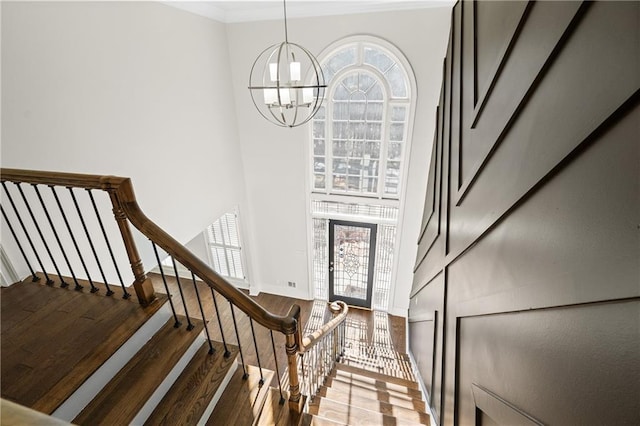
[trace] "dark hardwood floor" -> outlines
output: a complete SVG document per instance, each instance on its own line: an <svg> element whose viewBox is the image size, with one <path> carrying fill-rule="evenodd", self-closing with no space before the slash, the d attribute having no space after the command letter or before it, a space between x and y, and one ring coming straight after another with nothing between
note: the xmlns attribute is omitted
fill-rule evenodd
<svg viewBox="0 0 640 426"><path fill-rule="evenodd" d="M141 308L134 296L129 300L121 299L122 289L111 286L116 293L113 297L104 297L104 288L98 293L90 295L88 285L80 292L58 288L59 278L54 287L26 281L1 289L1 363L2 397L43 412L52 412L93 371L120 345L166 300L165 289L159 274L149 274L161 301L150 308ZM361 364L373 371L404 377L405 319L362 309L351 309L348 317L347 347L345 363ZM250 321L244 313L235 307L237 330L245 364L262 367L284 375L287 366L284 335L274 331L275 357L270 332L254 322L256 345L253 340ZM210 289L202 282L196 281L211 339L222 342L222 334L229 344L236 345L238 341L229 303L220 295L216 295L220 318L218 322ZM312 332L320 322L330 319L325 302L302 300L262 293L254 299L272 313L285 315L293 303L300 305L302 326L309 325L304 332ZM192 317L201 318L192 279L181 279L187 309ZM178 291L175 277L167 277L170 293L178 314L184 314L185 309ZM277 373L271 381L272 386L278 386Z"/></svg>

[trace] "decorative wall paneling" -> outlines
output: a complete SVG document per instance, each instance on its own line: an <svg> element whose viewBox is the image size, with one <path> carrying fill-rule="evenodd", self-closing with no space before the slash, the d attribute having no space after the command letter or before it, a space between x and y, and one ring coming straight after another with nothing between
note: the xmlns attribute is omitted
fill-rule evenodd
<svg viewBox="0 0 640 426"><path fill-rule="evenodd" d="M456 4L444 73L423 224L416 263L409 315L410 346L429 394L429 402L440 424L640 424L640 320L640 145L640 2L503 2L467 1Z"/></svg>

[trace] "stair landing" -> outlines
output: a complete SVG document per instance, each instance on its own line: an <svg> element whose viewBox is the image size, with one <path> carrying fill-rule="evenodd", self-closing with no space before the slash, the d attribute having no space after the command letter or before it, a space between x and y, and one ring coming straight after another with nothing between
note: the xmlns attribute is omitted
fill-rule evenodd
<svg viewBox="0 0 640 426"><path fill-rule="evenodd" d="M166 302L166 296L158 294L158 301L143 309L135 299L124 300L116 295L109 297L84 291L50 287L29 280L4 288L0 292L0 324L1 356L0 379L2 383L1 397L50 415L94 372L146 322Z"/></svg>

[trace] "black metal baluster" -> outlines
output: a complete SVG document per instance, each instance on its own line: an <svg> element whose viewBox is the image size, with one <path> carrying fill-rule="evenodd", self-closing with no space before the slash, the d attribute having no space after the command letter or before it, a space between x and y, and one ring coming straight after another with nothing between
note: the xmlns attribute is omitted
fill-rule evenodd
<svg viewBox="0 0 640 426"><path fill-rule="evenodd" d="M127 291L125 286L116 260L110 243L105 229L98 210L95 200L91 191L91 189L86 189L89 195L95 213L109 252L115 269L121 286L123 291L123 299L128 299L132 296Z"/></svg>
<svg viewBox="0 0 640 426"><path fill-rule="evenodd" d="M35 275L35 273L26 255L10 222L8 217L5 212L1 204L0 208L4 217L8 227L17 245L32 276L32 282L36 282L39 281L39 277Z"/></svg>
<svg viewBox="0 0 640 426"><path fill-rule="evenodd" d="M94 284L87 267L70 225L68 221L65 213L56 191L53 185L49 185L59 209L64 222L71 238L73 244L86 275L91 288L90 292L95 293L99 291L99 290Z"/></svg>
<svg viewBox="0 0 640 426"><path fill-rule="evenodd" d="M163 283L167 294L171 309L174 320L174 328L177 328L181 326L181 322L178 319L174 305L172 300L172 296L168 286L166 278L163 269L158 253L156 245L153 241L151 241L152 245L157 261Z"/></svg>
<svg viewBox="0 0 640 426"><path fill-rule="evenodd" d="M243 356L242 347L236 321L233 304L229 301L235 332L238 344L239 351L241 359L241 363L243 368L243 380L246 380L248 378L248 374L246 368Z"/></svg>
<svg viewBox="0 0 640 426"><path fill-rule="evenodd" d="M257 361L261 378L260 379L259 384L261 387L264 383L264 378L260 360L259 352L257 342L255 335L254 327L252 319L249 317L251 331L256 352Z"/></svg>
<svg viewBox="0 0 640 426"><path fill-rule="evenodd" d="M72 268L63 246L61 242L50 215L47 209L43 199L37 186L37 184L31 184L40 202L42 208L44 212L52 231L54 236L69 270L73 280L75 284L75 290L78 291L84 288L79 283Z"/></svg>
<svg viewBox="0 0 640 426"><path fill-rule="evenodd" d="M285 399L282 392L282 386L281 379L279 371L278 363L274 338L272 330L269 330L270 332L272 344L273 354L274 359L275 363L276 372L278 380L278 385L280 396L279 405L283 405L285 401Z"/></svg>
<svg viewBox="0 0 640 426"><path fill-rule="evenodd" d="M228 349L226 341L220 316L217 301L215 295L214 289L210 287L215 309L218 322L222 340L223 342L224 350L225 348L224 358L228 358L231 354L229 350Z"/></svg>
<svg viewBox="0 0 640 426"><path fill-rule="evenodd" d="M47 285L53 285L53 280L51 280L46 271L31 238L21 217L11 195L8 190L4 181L3 180L2 184L8 199L26 237L28 242L45 277Z"/></svg>
<svg viewBox="0 0 640 426"><path fill-rule="evenodd" d="M66 187L69 191L80 220L84 231L93 254L100 273L107 291L105 296L110 296L115 293L110 289L96 250L87 227L82 213L79 207L77 200L73 191L72 187Z"/></svg>
<svg viewBox="0 0 640 426"><path fill-rule="evenodd" d="M63 277L58 267L46 241L43 234L41 229L36 220L32 210L22 189L19 182L15 184L20 193L29 214L42 241L46 251L57 273L61 283L61 287L64 288L68 287L68 283L65 282ZM48 281L47 284L52 285L54 281Z"/></svg>
<svg viewBox="0 0 640 426"><path fill-rule="evenodd" d="M183 291L176 264L175 260L172 255L171 258L175 275L176 281L182 301L185 312L185 316L188 324L186 329L189 331L195 327L192 323L189 315L185 297Z"/></svg>
<svg viewBox="0 0 640 426"><path fill-rule="evenodd" d="M213 354L215 351L213 347L211 339L209 334L208 327L205 315L198 290L196 281L195 276L192 271L191 275L198 303L204 325L205 332L207 337L207 341L209 346L209 354Z"/></svg>

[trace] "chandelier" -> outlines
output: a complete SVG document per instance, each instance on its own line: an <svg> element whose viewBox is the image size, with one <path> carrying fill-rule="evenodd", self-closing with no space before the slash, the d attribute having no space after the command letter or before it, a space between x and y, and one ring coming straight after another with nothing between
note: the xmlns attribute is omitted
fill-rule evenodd
<svg viewBox="0 0 640 426"><path fill-rule="evenodd" d="M320 65L316 58L305 48L297 44L288 41L286 10L286 0L283 0L284 10L284 19L285 41L281 43L270 46L261 53L254 62L251 69L248 87L254 104L262 116L274 124L284 127L294 127L299 126L311 120L321 107L326 86L323 73Z"/></svg>

